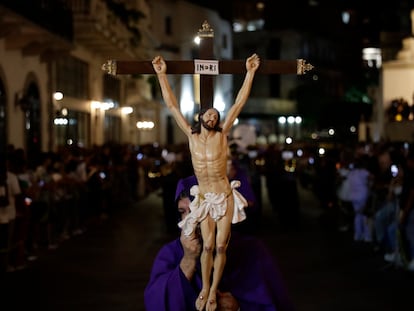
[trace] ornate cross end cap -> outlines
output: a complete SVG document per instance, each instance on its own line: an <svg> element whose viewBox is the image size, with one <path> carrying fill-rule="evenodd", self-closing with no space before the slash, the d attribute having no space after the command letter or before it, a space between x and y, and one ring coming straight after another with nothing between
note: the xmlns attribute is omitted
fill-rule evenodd
<svg viewBox="0 0 414 311"><path fill-rule="evenodd" d="M214 32L213 30L207 21L204 21L200 30L199 28L198 35L201 37L212 37L214 36Z"/></svg>
<svg viewBox="0 0 414 311"><path fill-rule="evenodd" d="M110 75L114 75L114 77L117 73L117 65L115 60L107 60L106 63L103 64L101 68L102 68L102 70L106 72L106 73Z"/></svg>
<svg viewBox="0 0 414 311"><path fill-rule="evenodd" d="M311 70L315 67L309 63L306 63L306 60L302 59L298 59L297 62L297 75L302 75L306 73L306 72Z"/></svg>

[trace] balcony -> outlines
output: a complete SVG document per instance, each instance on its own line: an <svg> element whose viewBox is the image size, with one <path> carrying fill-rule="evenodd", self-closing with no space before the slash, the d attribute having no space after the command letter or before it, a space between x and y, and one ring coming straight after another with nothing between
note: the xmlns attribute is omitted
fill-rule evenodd
<svg viewBox="0 0 414 311"><path fill-rule="evenodd" d="M4 39L5 47L6 50L21 50L23 56L39 56L44 60L55 54L71 50L72 48L72 19L71 12L66 9L60 2L51 0L47 1L3 0L0 5L0 39Z"/></svg>
<svg viewBox="0 0 414 311"><path fill-rule="evenodd" d="M95 0L76 0L78 1L67 1L73 11L74 27L74 36L75 42L89 49L104 58L132 60L142 58L142 51L140 47L140 34L137 27L129 27L130 23L125 21L135 14L136 19L141 17L137 11L128 11L122 6L113 1Z"/></svg>

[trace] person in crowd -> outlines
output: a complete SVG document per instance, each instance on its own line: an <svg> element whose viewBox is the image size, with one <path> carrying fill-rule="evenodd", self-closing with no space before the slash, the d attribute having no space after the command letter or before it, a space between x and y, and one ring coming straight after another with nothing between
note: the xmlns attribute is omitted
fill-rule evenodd
<svg viewBox="0 0 414 311"><path fill-rule="evenodd" d="M407 247L407 252L409 257L409 261L407 265L407 269L414 272L414 153L412 150L407 157L406 164L406 168L404 181L403 188L403 193L401 201L401 212L399 222L403 229L404 233L404 238L406 242Z"/></svg>
<svg viewBox="0 0 414 311"><path fill-rule="evenodd" d="M14 222L13 245L13 255L16 265L21 268L26 267L27 263L26 258L28 249L25 247L29 236L29 229L32 218L33 212L31 208L32 199L31 195L32 185L32 173L28 165L27 154L23 148L16 148L9 156L10 171L16 175L18 180L21 193L14 196L14 202L16 213L16 217Z"/></svg>
<svg viewBox="0 0 414 311"><path fill-rule="evenodd" d="M326 212L327 210L332 209L334 204L336 201L336 184L335 182L337 177L336 160L332 154L328 154L323 157L320 157L318 161L316 161L315 166L316 173L313 188L316 197L319 201L322 209Z"/></svg>
<svg viewBox="0 0 414 311"><path fill-rule="evenodd" d="M177 233L179 229L177 225L177 211L171 208L171 202L174 201L175 191L175 187L179 179L179 170L177 170L175 161L170 161L172 162L167 162L162 165L160 170L161 172L160 183L162 191L162 200L164 216L166 232L171 233Z"/></svg>
<svg viewBox="0 0 414 311"><path fill-rule="evenodd" d="M257 311L261 310L274 311L294 311L294 306L290 298L281 274L273 258L263 243L255 237L241 233L233 230L232 237L229 241L227 261L217 293L217 310L224 310L231 311L242 310ZM168 243L161 248L154 261L151 272L149 281L145 289L144 296L146 311L185 311L195 310L194 302L197 298L202 285L200 262L200 254L202 249L199 228L187 236L181 231L180 237ZM183 220L190 212L190 203L193 198L191 194L191 188L198 183L195 175L179 180L176 190L176 206Z"/></svg>
<svg viewBox="0 0 414 311"><path fill-rule="evenodd" d="M6 197L1 207L0 205L0 272L12 272L21 267L16 264L18 264L14 255L14 245L16 210L15 201L15 197L21 194L21 191L17 175L10 171L6 163L6 157L3 153L0 157L0 162L6 164L0 168L0 176L3 182L0 195Z"/></svg>
<svg viewBox="0 0 414 311"><path fill-rule="evenodd" d="M49 248L49 234L50 224L49 220L50 204L50 198L51 194L50 183L51 179L50 174L50 168L53 158L53 153L40 153L33 161L33 170L31 174L31 186L27 194L31 201L30 208L31 212L30 215L30 219L28 237L26 244L27 252L27 259L30 261L37 259L38 253L38 249L45 244Z"/></svg>
<svg viewBox="0 0 414 311"><path fill-rule="evenodd" d="M385 240L388 241L388 246L387 251L384 255L384 260L400 265L405 265L409 271L414 271L414 185L414 153L411 151L406 157L405 165L399 165L399 170L391 185L390 190L393 195L395 204L393 209L388 216L388 221L382 230L386 232L386 236Z"/></svg>
<svg viewBox="0 0 414 311"><path fill-rule="evenodd" d="M281 155L281 151L278 145L273 143L268 145L264 152L263 156L264 160L264 165L263 174L265 178L266 193L272 209L275 213L280 214L278 200L283 194L280 190L280 186L282 182L282 177L284 167L283 160Z"/></svg>
<svg viewBox="0 0 414 311"><path fill-rule="evenodd" d="M199 114L199 123L193 129L180 110L175 96L167 79L167 64L161 56L157 56L151 61L158 78L164 100L179 126L188 138L194 172L199 182L199 192L194 203L199 205L196 212L194 212L182 221L183 231L188 236L192 234L197 224L200 224L202 238L204 243L201 258L202 267L203 285L195 303L198 310L202 310L206 307L207 311L212 311L216 309L217 288L226 262L226 250L230 236L231 223L239 222L245 219L244 208L247 203L245 199L239 197L235 185L231 185L227 177L228 144L227 139L234 122L248 99L255 74L260 64L260 58L255 54L246 59L246 76L233 105L228 112L225 119L221 124L219 112L215 108L202 109Z"/></svg>
<svg viewBox="0 0 414 311"><path fill-rule="evenodd" d="M338 212L339 210L337 202L337 157L335 153L331 152L328 152L323 156L315 158L314 168L314 172L312 180L312 190L315 195L315 197L319 202L322 213L320 217L320 224L326 229L336 231L339 216Z"/></svg>
<svg viewBox="0 0 414 311"><path fill-rule="evenodd" d="M396 166L396 172L389 184L387 197L381 208L374 214L374 225L377 241L381 247L380 247L385 253L385 258L389 258L392 253L395 246L395 237L391 237L395 234L391 233L397 221L401 197L404 181L404 174L405 168L401 165Z"/></svg>
<svg viewBox="0 0 414 311"><path fill-rule="evenodd" d="M341 158L339 162L339 166L337 170L337 176L336 183L337 187L336 189L338 209L338 230L344 232L348 231L353 227L353 223L354 213L352 203L350 202L349 183L347 177L353 166L353 162L351 157L347 158L345 152L341 153Z"/></svg>
<svg viewBox="0 0 414 311"><path fill-rule="evenodd" d="M87 166L86 193L86 217L89 223L94 223L99 222L100 217L104 214L106 210L104 201L106 197L105 194L104 184L106 176L104 172L104 168L101 164L96 153L93 153L88 156L86 160Z"/></svg>
<svg viewBox="0 0 414 311"><path fill-rule="evenodd" d="M359 241L372 242L372 226L368 217L364 214L371 192L371 184L372 176L367 167L367 159L364 155L359 157L355 158L354 164L354 168L348 173L347 178L349 182L349 190L350 196L349 198L354 210L354 240Z"/></svg>
<svg viewBox="0 0 414 311"><path fill-rule="evenodd" d="M393 179L392 171L391 170L393 162L391 152L388 148L380 149L376 157L375 165L372 169L373 175L372 196L371 209L370 214L373 213L374 223L375 241L377 250L387 250L387 242L386 240L387 236L386 227L389 222L385 219L389 219L390 215L394 216L393 212L395 207L393 201L390 202L390 186ZM386 224L384 226L384 220Z"/></svg>

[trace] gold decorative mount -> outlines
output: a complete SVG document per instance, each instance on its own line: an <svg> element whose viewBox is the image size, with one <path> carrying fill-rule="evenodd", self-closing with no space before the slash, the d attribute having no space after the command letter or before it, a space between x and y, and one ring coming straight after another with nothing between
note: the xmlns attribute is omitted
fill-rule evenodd
<svg viewBox="0 0 414 311"><path fill-rule="evenodd" d="M297 75L301 75L306 74L306 72L311 70L315 67L309 63L306 63L306 60L302 59L298 59L297 62Z"/></svg>
<svg viewBox="0 0 414 311"><path fill-rule="evenodd" d="M117 65L116 60L107 60L106 63L103 64L101 68L103 68L101 69L107 73L107 74L115 76L117 73Z"/></svg>
<svg viewBox="0 0 414 311"><path fill-rule="evenodd" d="M201 37L214 37L214 32L213 30L207 21L204 21L200 30L199 28L198 35Z"/></svg>

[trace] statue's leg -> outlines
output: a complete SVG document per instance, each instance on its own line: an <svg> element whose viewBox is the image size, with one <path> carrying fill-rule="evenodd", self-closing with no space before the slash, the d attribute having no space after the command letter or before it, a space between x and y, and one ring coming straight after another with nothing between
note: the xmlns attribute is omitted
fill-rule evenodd
<svg viewBox="0 0 414 311"><path fill-rule="evenodd" d="M227 199L227 209L226 214L222 218L217 221L216 246L216 253L214 259L214 267L212 283L210 289L209 293L208 302L206 306L206 311L212 311L216 310L217 306L217 294L218 286L220 282L224 269L226 262L226 253L228 244L231 234L231 223L233 215L233 207L234 203L233 196L229 196Z"/></svg>
<svg viewBox="0 0 414 311"><path fill-rule="evenodd" d="M199 294L195 304L197 310L203 310L207 302L209 296L210 284L210 279L211 273L213 266L213 252L215 244L215 221L208 216L200 223L201 234L203 241L203 247L202 252L200 258L201 263L202 281L202 288Z"/></svg>

